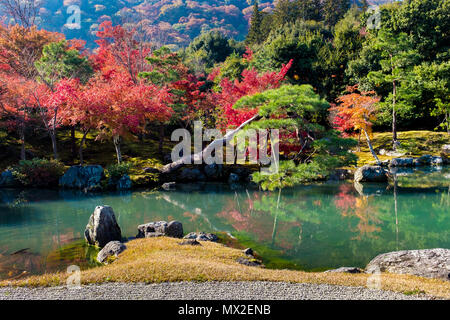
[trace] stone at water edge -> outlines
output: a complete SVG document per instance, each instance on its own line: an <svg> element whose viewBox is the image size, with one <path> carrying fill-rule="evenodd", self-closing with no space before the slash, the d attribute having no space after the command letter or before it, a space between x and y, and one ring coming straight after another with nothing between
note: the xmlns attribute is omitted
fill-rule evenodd
<svg viewBox="0 0 450 320"><path fill-rule="evenodd" d="M84 235L86 240L89 244L98 246L98 247L102 248L109 242L114 240L119 241L122 239L121 234L121 230L116 220L115 215L113 209L109 206L97 206L94 211L94 212L90 217L89 222L86 227Z"/></svg>
<svg viewBox="0 0 450 320"><path fill-rule="evenodd" d="M172 191L176 189L176 182L166 182L168 183L164 183L161 187L163 190L168 191Z"/></svg>
<svg viewBox="0 0 450 320"><path fill-rule="evenodd" d="M435 249L409 250L399 251L381 254L374 258L366 267L366 273L386 272L400 274L408 274L430 278L434 278L450 280L450 249L444 249L439 248Z"/></svg>
<svg viewBox="0 0 450 320"><path fill-rule="evenodd" d="M414 159L412 158L395 158L391 160L389 166L392 167L410 167L414 166Z"/></svg>
<svg viewBox="0 0 450 320"><path fill-rule="evenodd" d="M207 177L213 179L217 179L222 175L223 169L223 165L219 164L219 165L214 163L213 164L205 165L204 169L203 170L206 176Z"/></svg>
<svg viewBox="0 0 450 320"><path fill-rule="evenodd" d="M160 221L158 222L152 222L144 224L138 226L138 233L136 238L146 238L162 236L166 236L176 238L183 238L183 227L181 222L176 221L172 221L168 223L165 221Z"/></svg>
<svg viewBox="0 0 450 320"><path fill-rule="evenodd" d="M83 166L78 165L70 167L60 179L59 181L59 185L64 188L78 189L83 190L85 189L88 190L96 188L100 188L101 180L105 177L104 173L104 169L99 165L95 165Z"/></svg>
<svg viewBox="0 0 450 320"><path fill-rule="evenodd" d="M198 233L192 232L190 233L183 238L186 239L190 239L200 241L206 241L217 242L219 239L216 234L201 232Z"/></svg>
<svg viewBox="0 0 450 320"><path fill-rule="evenodd" d="M441 157L445 165L446 164L450 164L450 144L446 144L448 145L443 145L441 149Z"/></svg>
<svg viewBox="0 0 450 320"><path fill-rule="evenodd" d="M103 263L109 258L107 257L114 256L116 257L127 248L125 245L119 241L109 241L105 246L98 254L97 257L97 261L101 263Z"/></svg>
<svg viewBox="0 0 450 320"><path fill-rule="evenodd" d="M0 174L0 187L16 187L20 186L20 184L14 177L11 171L10 170L6 170Z"/></svg>
<svg viewBox="0 0 450 320"><path fill-rule="evenodd" d="M384 168L380 166L371 166L365 165L365 166L358 168L356 172L355 171L354 180L356 182L387 182L388 180L388 171Z"/></svg>
<svg viewBox="0 0 450 320"><path fill-rule="evenodd" d="M352 274L363 273L363 270L359 268L355 267L341 267L339 268L325 271L325 273L350 273Z"/></svg>
<svg viewBox="0 0 450 320"><path fill-rule="evenodd" d="M238 174L234 173L230 173L228 180L228 183L231 184L238 183L240 180L240 178Z"/></svg>

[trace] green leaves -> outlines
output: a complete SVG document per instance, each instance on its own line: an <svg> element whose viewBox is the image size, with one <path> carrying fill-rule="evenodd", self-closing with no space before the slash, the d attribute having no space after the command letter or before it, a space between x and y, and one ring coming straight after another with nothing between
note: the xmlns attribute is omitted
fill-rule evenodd
<svg viewBox="0 0 450 320"><path fill-rule="evenodd" d="M233 108L237 109L242 108L259 108L259 114L266 118L284 115L288 115L292 118L299 120L308 116L312 117L314 113L319 113L326 109L328 105L325 100L321 99L314 91L311 85L284 85L279 88L269 90L249 96L245 96L237 101Z"/></svg>
<svg viewBox="0 0 450 320"><path fill-rule="evenodd" d="M50 43L43 48L41 59L35 62L35 65L41 80L51 87L58 81L65 78L79 78L82 83L86 82L94 72L87 58L80 55L78 51L73 49L69 50L67 48L67 41L63 40L64 41Z"/></svg>

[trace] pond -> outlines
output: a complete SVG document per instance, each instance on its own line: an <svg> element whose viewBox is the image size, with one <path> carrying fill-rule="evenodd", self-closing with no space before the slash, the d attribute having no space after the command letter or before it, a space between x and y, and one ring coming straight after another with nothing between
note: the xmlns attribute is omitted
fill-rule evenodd
<svg viewBox="0 0 450 320"><path fill-rule="evenodd" d="M84 245L83 233L90 215L97 205L109 205L113 207L124 237L134 237L137 232L137 225L152 221L175 220L182 221L185 232L197 231L214 232L228 239L227 243L243 248L252 247L262 258L265 265L270 268L288 268L312 271L319 271L342 266L364 267L376 254L405 249L450 248L450 168L438 170L398 172L394 183L382 185L374 184L357 185L347 182L331 182L306 185L271 193L243 186L234 188L221 184L205 184L183 185L176 191L138 191L126 193L107 193L86 195L78 192L57 190L26 190L0 189L0 279L15 278L28 274L36 274L65 269L68 265L76 264L84 268L95 265L96 251ZM278 195L281 200L277 209Z"/></svg>

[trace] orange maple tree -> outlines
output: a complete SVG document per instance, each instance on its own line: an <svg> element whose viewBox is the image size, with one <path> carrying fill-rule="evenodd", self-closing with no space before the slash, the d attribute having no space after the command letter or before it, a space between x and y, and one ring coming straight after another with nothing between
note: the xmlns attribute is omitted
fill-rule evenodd
<svg viewBox="0 0 450 320"><path fill-rule="evenodd" d="M381 163L373 149L370 138L372 134L372 128L373 122L376 118L377 105L380 100L380 98L376 96L374 91L360 91L357 83L356 85L347 87L345 95L341 96L336 99L337 104L332 106L329 110L334 115L333 120L334 127L342 132L346 136L359 133L359 137L362 133L365 135L369 148L377 163Z"/></svg>

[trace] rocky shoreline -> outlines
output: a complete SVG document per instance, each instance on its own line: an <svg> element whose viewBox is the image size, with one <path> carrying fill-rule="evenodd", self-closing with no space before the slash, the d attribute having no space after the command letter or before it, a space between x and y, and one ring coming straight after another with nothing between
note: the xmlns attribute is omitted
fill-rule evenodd
<svg viewBox="0 0 450 320"><path fill-rule="evenodd" d="M325 271L330 272L357 273L380 274L384 272L413 275L450 281L450 249L434 248L436 249L412 250L406 250L380 254L370 261L364 269L353 267L346 267ZM126 248L126 243L121 243L122 239L120 227L117 223L113 209L108 206L97 206L90 218L85 231L85 238L88 243L102 248L97 257L97 261L101 263L113 263ZM152 238L164 236L186 240L179 245L201 245L202 240L216 242L220 239L214 234L201 232L184 235L182 224L178 221L159 221L151 222L137 226L138 233L135 238ZM247 258L240 258L236 261L246 266L263 267L262 261L255 258L255 254L251 248L247 248L244 252Z"/></svg>

